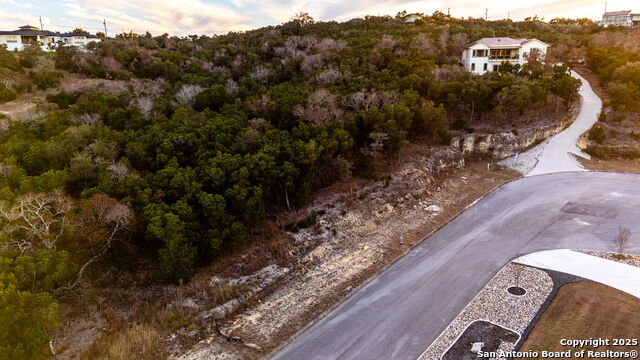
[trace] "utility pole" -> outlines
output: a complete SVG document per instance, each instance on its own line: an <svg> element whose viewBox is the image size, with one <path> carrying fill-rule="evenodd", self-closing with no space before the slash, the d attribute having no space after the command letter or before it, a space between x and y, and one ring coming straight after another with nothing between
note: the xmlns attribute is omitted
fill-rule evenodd
<svg viewBox="0 0 640 360"><path fill-rule="evenodd" d="M450 8L448 8L447 15L449 18L450 16Z"/></svg>
<svg viewBox="0 0 640 360"><path fill-rule="evenodd" d="M106 23L106 19L103 19L104 30L105 38L107 38L107 30Z"/></svg>
<svg viewBox="0 0 640 360"><path fill-rule="evenodd" d="M606 14L607 10L608 3L606 0L605 3L605 9L604 11Z"/></svg>
<svg viewBox="0 0 640 360"><path fill-rule="evenodd" d="M510 11L509 9L508 14L507 20L510 20Z"/></svg>
<svg viewBox="0 0 640 360"><path fill-rule="evenodd" d="M485 20L488 20L488 8L486 8L485 11Z"/></svg>
<svg viewBox="0 0 640 360"><path fill-rule="evenodd" d="M40 29L43 30L43 25L41 16L39 16L39 20L41 27Z"/></svg>

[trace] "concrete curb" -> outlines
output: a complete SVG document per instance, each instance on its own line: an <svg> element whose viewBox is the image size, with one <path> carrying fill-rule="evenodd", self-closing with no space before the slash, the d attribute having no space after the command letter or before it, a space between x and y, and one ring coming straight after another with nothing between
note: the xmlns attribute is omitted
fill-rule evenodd
<svg viewBox="0 0 640 360"><path fill-rule="evenodd" d="M480 201L495 192L500 188L512 182L523 179L522 176L515 179L512 179L494 187L485 194L470 203L461 210L455 214L438 228L433 230L422 239L414 244L399 255L391 262L380 269L373 275L351 291L351 292L330 308L326 310L313 321L306 325L292 336L285 342L273 350L262 359L266 360L270 359L274 356L281 350L292 342L304 332L324 318L339 306L345 302L382 273L397 262L438 231L453 221Z"/></svg>

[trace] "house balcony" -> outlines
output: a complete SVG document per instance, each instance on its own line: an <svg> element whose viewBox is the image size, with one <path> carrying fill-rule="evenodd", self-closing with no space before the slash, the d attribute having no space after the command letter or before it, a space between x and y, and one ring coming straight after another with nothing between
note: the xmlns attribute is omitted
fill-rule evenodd
<svg viewBox="0 0 640 360"><path fill-rule="evenodd" d="M517 61L520 59L519 55L515 54L517 55L490 55L489 57L489 61L492 62L512 61Z"/></svg>

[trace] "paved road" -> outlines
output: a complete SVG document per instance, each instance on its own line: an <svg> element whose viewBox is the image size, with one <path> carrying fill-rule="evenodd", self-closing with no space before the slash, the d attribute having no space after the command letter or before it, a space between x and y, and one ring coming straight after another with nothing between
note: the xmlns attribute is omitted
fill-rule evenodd
<svg viewBox="0 0 640 360"><path fill-rule="evenodd" d="M580 111L575 120L569 127L551 138L538 158L535 167L526 176L567 171L586 171L579 163L576 159L575 155L589 158L576 145L581 135L587 131L597 122L602 106L602 101L593 91L588 81L574 71L570 75L581 80L582 84L578 92L582 98L582 102ZM526 153L521 155L525 157Z"/></svg>
<svg viewBox="0 0 640 360"><path fill-rule="evenodd" d="M415 360L496 273L502 267L513 258L536 251L558 248L579 248L601 250L613 250L613 239L621 225L632 230L628 252L640 255L640 175L607 173L573 172L533 176L506 184L449 223L387 269L321 320L309 328L277 354L272 359L402 359Z"/></svg>

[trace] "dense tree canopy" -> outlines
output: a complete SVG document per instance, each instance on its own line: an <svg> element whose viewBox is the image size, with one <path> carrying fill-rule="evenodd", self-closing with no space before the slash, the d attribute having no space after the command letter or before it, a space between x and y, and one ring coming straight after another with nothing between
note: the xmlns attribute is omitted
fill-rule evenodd
<svg viewBox="0 0 640 360"><path fill-rule="evenodd" d="M151 254L164 281L188 280L199 267L232 246L245 242L268 213L303 206L317 189L350 175L375 176L384 160L396 158L407 143L418 139L434 145L448 144L454 134L469 131L478 126L513 129L519 118L535 112L564 109L577 99L578 82L569 76L567 67L548 64L574 62L590 36L602 30L585 20L556 19L548 24L533 18L523 22L456 19L438 12L409 27L400 18L370 17L343 22L316 22L307 14L299 14L287 23L253 31L215 36L178 37L125 34L90 45L86 51L61 45L50 55L32 47L17 55L0 47L0 74L23 74L24 81L0 83L0 102L11 101L25 92L47 90L48 112L28 114L17 119L0 118L0 290L1 327L0 358L38 358L46 356L48 332L57 324L55 296L78 288L90 267L122 241L140 254ZM458 66L460 52L472 40L491 35L539 39L554 45L545 64L533 58L524 66L501 65L500 71L476 77ZM622 50L613 56L599 47L589 47L590 64L606 81L622 107L638 102L640 82L638 59ZM67 86L55 92L67 72L106 80L101 87L79 90ZM51 56L56 70L35 64Z"/></svg>

